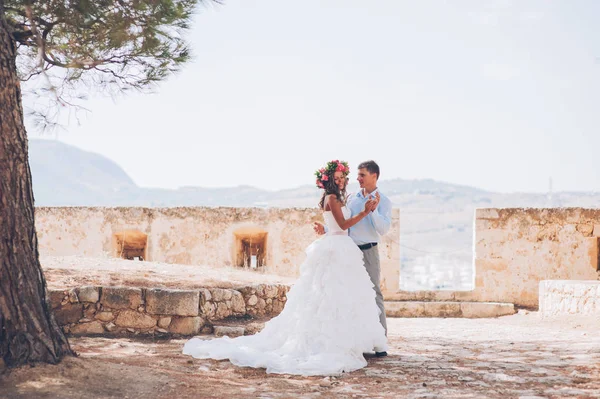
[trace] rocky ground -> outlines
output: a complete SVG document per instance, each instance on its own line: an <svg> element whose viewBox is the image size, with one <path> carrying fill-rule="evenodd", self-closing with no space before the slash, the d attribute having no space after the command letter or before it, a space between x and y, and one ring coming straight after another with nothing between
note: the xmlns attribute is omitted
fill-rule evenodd
<svg viewBox="0 0 600 399"><path fill-rule="evenodd" d="M541 320L536 313L521 314L494 319L389 319L390 356L383 358L368 357L368 367L355 372L335 377L305 377L266 374L263 370L235 367L227 361L198 360L182 355L180 351L185 340L143 340L99 338L70 338L71 344L80 357L67 359L57 366L41 365L6 371L0 376L0 398L336 398L600 398L600 319L563 319Z"/></svg>

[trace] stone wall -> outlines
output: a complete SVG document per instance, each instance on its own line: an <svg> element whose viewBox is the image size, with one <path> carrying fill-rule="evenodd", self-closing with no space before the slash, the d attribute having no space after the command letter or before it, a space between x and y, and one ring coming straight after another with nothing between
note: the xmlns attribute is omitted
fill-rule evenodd
<svg viewBox="0 0 600 399"><path fill-rule="evenodd" d="M539 282L543 280L598 280L598 237L600 237L600 209L563 208L545 209L515 209L480 209L476 210L475 263L476 277L474 294L477 299L487 301L503 301L533 307L538 307Z"/></svg>
<svg viewBox="0 0 600 399"><path fill-rule="evenodd" d="M165 334L192 335L202 332L211 332L213 322L231 317L258 316L274 317L282 311L287 298L288 287L284 285L272 285L260 284L236 289L206 288L195 290L183 290L119 287L104 287L86 286L63 290L48 290L48 298L58 323L68 333L75 335Z"/></svg>
<svg viewBox="0 0 600 399"><path fill-rule="evenodd" d="M540 282L539 312L543 317L569 315L586 315L600 317L600 281L553 280L545 280Z"/></svg>
<svg viewBox="0 0 600 399"><path fill-rule="evenodd" d="M145 260L178 264L226 266L234 265L239 258L240 234L251 234L262 237L266 233L264 261L266 265L256 270L281 276L294 277L298 275L300 265L305 258L305 248L317 238L312 228L312 221L323 221L322 214L318 209L280 208L219 208L197 207L165 208L43 207L36 207L36 228L38 236L40 255L61 256L77 255L89 257L118 256L117 248L122 248L118 242L118 237L127 236L122 232L135 232L137 242L146 235L148 244L144 250ZM380 247L382 271L382 289L388 293L398 290L400 261L399 246L399 209L393 209L392 229L382 240Z"/></svg>
<svg viewBox="0 0 600 399"><path fill-rule="evenodd" d="M475 289L471 291L440 291L398 292L388 295L388 300L509 302L519 306L534 308L538 307L539 291L539 283L543 280L598 280L598 252L600 232L600 209L562 208L536 209L509 208L505 209L477 209L475 213L474 257L475 279Z"/></svg>

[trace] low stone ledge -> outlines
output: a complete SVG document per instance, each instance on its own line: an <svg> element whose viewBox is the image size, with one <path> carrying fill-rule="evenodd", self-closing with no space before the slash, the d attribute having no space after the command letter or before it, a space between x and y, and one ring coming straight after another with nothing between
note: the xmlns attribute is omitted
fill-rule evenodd
<svg viewBox="0 0 600 399"><path fill-rule="evenodd" d="M387 317L401 317L410 318L414 317L449 318L483 318L496 317L514 314L515 310L514 305L509 303L475 302L448 302L441 301L437 302L419 301L386 301L384 305Z"/></svg>
<svg viewBox="0 0 600 399"><path fill-rule="evenodd" d="M201 288L194 290L185 290L125 287L103 287L85 286L71 289L49 290L47 296L58 323L66 333L77 335L126 335L131 334L192 335L213 330L213 322L232 317L242 317L249 318L256 316L274 317L281 312L287 299L288 286L260 284L236 289L214 288Z"/></svg>
<svg viewBox="0 0 600 399"><path fill-rule="evenodd" d="M114 309L135 309L142 304L142 289L138 288L122 287L106 287L102 289L102 294L100 300L102 306Z"/></svg>
<svg viewBox="0 0 600 399"><path fill-rule="evenodd" d="M195 290L182 290L160 289L146 289L146 312L150 314L163 315L190 316L198 316L199 312L198 306L200 295L199 291Z"/></svg>
<svg viewBox="0 0 600 399"><path fill-rule="evenodd" d="M596 315L600 316L600 281L586 280L544 280L539 282L539 312L542 317L546 317L568 315Z"/></svg>

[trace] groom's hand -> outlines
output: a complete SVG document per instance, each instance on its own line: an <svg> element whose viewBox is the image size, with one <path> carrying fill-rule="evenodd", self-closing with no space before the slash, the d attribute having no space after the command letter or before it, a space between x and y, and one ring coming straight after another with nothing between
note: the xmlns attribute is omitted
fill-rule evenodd
<svg viewBox="0 0 600 399"><path fill-rule="evenodd" d="M313 224L313 228L315 232L319 235L321 235L325 234L325 230L323 224L322 224L319 222L314 222Z"/></svg>
<svg viewBox="0 0 600 399"><path fill-rule="evenodd" d="M366 201L365 206L365 211L370 212L372 212L376 207L376 201L374 198L370 198Z"/></svg>
<svg viewBox="0 0 600 399"><path fill-rule="evenodd" d="M376 192L375 195L374 201L375 199L374 209L372 210L375 210L379 204L380 202L380 196L379 192Z"/></svg>

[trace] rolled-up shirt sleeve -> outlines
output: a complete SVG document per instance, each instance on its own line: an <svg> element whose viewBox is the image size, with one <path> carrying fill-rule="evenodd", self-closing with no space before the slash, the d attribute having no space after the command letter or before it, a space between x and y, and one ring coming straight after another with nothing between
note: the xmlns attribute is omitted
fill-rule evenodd
<svg viewBox="0 0 600 399"><path fill-rule="evenodd" d="M390 200L386 198L382 198L378 206L371 214L371 219L374 227L379 235L384 235L389 232L391 227L392 211L392 204Z"/></svg>

